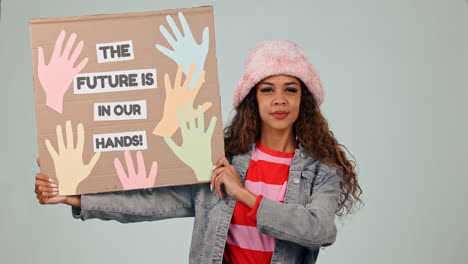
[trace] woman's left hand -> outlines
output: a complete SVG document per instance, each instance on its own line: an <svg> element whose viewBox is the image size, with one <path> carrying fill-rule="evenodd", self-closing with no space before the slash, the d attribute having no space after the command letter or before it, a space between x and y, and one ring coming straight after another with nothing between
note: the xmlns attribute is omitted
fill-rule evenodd
<svg viewBox="0 0 468 264"><path fill-rule="evenodd" d="M214 188L218 196L221 198L223 197L223 192L222 187L223 185L227 194L237 200L238 200L238 196L240 192L244 188L240 180L240 178L236 171L234 166L230 164L228 160L223 156L216 164L213 173L211 181L211 187Z"/></svg>

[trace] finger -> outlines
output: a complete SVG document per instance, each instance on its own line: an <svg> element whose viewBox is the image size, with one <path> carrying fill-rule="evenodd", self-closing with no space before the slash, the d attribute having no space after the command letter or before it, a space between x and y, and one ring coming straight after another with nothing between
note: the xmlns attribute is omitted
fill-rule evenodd
<svg viewBox="0 0 468 264"><path fill-rule="evenodd" d="M211 138L216 124L217 118L216 116L213 116L210 122L210 124L206 132L206 135Z"/></svg>
<svg viewBox="0 0 468 264"><path fill-rule="evenodd" d="M72 129L71 121L67 120L69 121L66 121L66 134L67 140L66 138L67 144L65 147L68 149L74 149L74 137Z"/></svg>
<svg viewBox="0 0 468 264"><path fill-rule="evenodd" d="M212 171L212 176L210 182L210 186L211 190L212 190L215 184L215 179L218 175L216 172Z"/></svg>
<svg viewBox="0 0 468 264"><path fill-rule="evenodd" d="M96 152L91 159L87 166L88 166L90 170L92 170L99 159L101 154L101 152ZM86 175L86 177L88 176L90 175Z"/></svg>
<svg viewBox="0 0 468 264"><path fill-rule="evenodd" d="M181 86L185 88L183 89L188 89L188 87L192 78L193 77L196 66L196 64L194 63L191 65L186 78L183 85Z"/></svg>
<svg viewBox="0 0 468 264"><path fill-rule="evenodd" d="M119 158L116 157L114 160L114 166L116 170L118 176L124 188L127 184L128 180L128 177L119 159Z"/></svg>
<svg viewBox="0 0 468 264"><path fill-rule="evenodd" d="M202 105L203 111L204 112L205 112L214 104L210 102L206 102Z"/></svg>
<svg viewBox="0 0 468 264"><path fill-rule="evenodd" d="M209 46L209 28L207 27L205 27L203 31L202 41L201 46L203 47L202 50L203 50L207 53Z"/></svg>
<svg viewBox="0 0 468 264"><path fill-rule="evenodd" d="M38 179L36 175L36 182L35 180L34 185L35 187L33 188L36 188L40 186L44 186L52 188L56 188L58 187L57 184L53 183L46 179Z"/></svg>
<svg viewBox="0 0 468 264"><path fill-rule="evenodd" d="M40 204L53 204L62 203L65 201L66 197L67 196L60 196L47 193L46 193L41 194L36 196L39 201Z"/></svg>
<svg viewBox="0 0 468 264"><path fill-rule="evenodd" d="M66 31L62 30L59 35L56 41L54 48L53 53L51 57L51 61L56 59L59 57L60 57L62 45L63 45L63 41L65 37L65 32Z"/></svg>
<svg viewBox="0 0 468 264"><path fill-rule="evenodd" d="M57 196L57 193L50 192L44 191L42 193L41 191L38 195L40 198L45 199L43 198L48 198L52 197Z"/></svg>
<svg viewBox="0 0 468 264"><path fill-rule="evenodd" d="M198 115L197 122L198 127L203 133L205 128L204 117L204 113L201 105L198 105L197 110Z"/></svg>
<svg viewBox="0 0 468 264"><path fill-rule="evenodd" d="M49 182L40 180L36 180L35 183L34 191L37 195L41 192L39 188L42 187L44 187L53 188L51 187Z"/></svg>
<svg viewBox="0 0 468 264"><path fill-rule="evenodd" d="M49 193L53 195L57 195L58 193L58 189L57 187L53 187L53 188L48 186L40 185L39 185L37 189L38 193L45 192Z"/></svg>
<svg viewBox="0 0 468 264"><path fill-rule="evenodd" d="M192 33L184 16L182 12L178 12L178 14L179 20L182 26L183 33L186 38L194 39Z"/></svg>
<svg viewBox="0 0 468 264"><path fill-rule="evenodd" d="M182 113L182 108L178 107L178 116L179 126L181 130L183 136L184 135L187 133L188 129L186 119L183 112Z"/></svg>
<svg viewBox="0 0 468 264"><path fill-rule="evenodd" d="M227 157L222 157L217 161L216 165L217 167L221 167L230 165L229 161L225 158Z"/></svg>
<svg viewBox="0 0 468 264"><path fill-rule="evenodd" d="M179 155L180 153L180 149L181 147L175 144L175 143L172 139L168 137L164 137L164 139L166 143L169 147L174 152L176 156L181 156Z"/></svg>
<svg viewBox="0 0 468 264"><path fill-rule="evenodd" d="M82 123L79 123L77 126L77 139L76 150L80 151L82 152L84 148L84 128Z"/></svg>
<svg viewBox="0 0 468 264"><path fill-rule="evenodd" d="M66 198L66 196L55 196L47 198L47 204L56 204L65 202Z"/></svg>
<svg viewBox="0 0 468 264"><path fill-rule="evenodd" d="M222 174L218 174L218 175L215 179L214 187L216 192L218 196L218 197L223 198L222 186L223 184L223 176L225 176L221 173Z"/></svg>
<svg viewBox="0 0 468 264"><path fill-rule="evenodd" d="M192 90L192 95L194 99L200 90L203 84L205 80L206 71L202 71L196 84Z"/></svg>
<svg viewBox="0 0 468 264"><path fill-rule="evenodd" d="M45 141L46 147L49 153L54 161L57 159L58 155L54 148L51 144L49 140L47 138Z"/></svg>
<svg viewBox="0 0 468 264"><path fill-rule="evenodd" d="M69 59L68 58L70 54L71 49L76 39L76 33L72 33L69 38L67 42L64 50L62 55L65 59Z"/></svg>
<svg viewBox="0 0 468 264"><path fill-rule="evenodd" d="M83 48L84 44L83 40L82 42L81 40L77 45L72 54L69 60L70 61L72 65L74 65Z"/></svg>
<svg viewBox="0 0 468 264"><path fill-rule="evenodd" d="M145 161L144 163L143 155L141 151L138 151L136 155L137 155L137 161L138 171L138 175L139 175L145 178L147 177L146 172Z"/></svg>
<svg viewBox="0 0 468 264"><path fill-rule="evenodd" d="M58 195L58 190L57 188L53 188L53 191L51 192L46 191L42 192L41 196L42 194L42 196L50 198L50 197L54 197Z"/></svg>
<svg viewBox="0 0 468 264"><path fill-rule="evenodd" d="M40 173L37 173L36 176L36 180L38 180L47 181L51 183L55 183L55 181L48 176L44 174Z"/></svg>
<svg viewBox="0 0 468 264"><path fill-rule="evenodd" d="M176 52L158 44L157 43L156 47L158 50L166 56L168 57L175 62L178 63L177 56L176 57Z"/></svg>
<svg viewBox="0 0 468 264"><path fill-rule="evenodd" d="M153 161L150 172L148 178L148 182L152 184L153 187L156 180L157 173L158 167L158 165L156 161Z"/></svg>
<svg viewBox="0 0 468 264"><path fill-rule="evenodd" d="M224 156L220 158L219 158L215 165L215 166L219 167L217 166L222 166L222 160L224 157Z"/></svg>
<svg viewBox="0 0 468 264"><path fill-rule="evenodd" d="M36 161L37 162L37 166L40 167L40 158L38 157Z"/></svg>
<svg viewBox="0 0 468 264"><path fill-rule="evenodd" d="M44 191L52 191L52 188L57 188L58 186L47 181L40 180L36 180L35 183L35 189L34 189L36 194L39 194L41 191L40 187L41 188L48 188ZM44 189L42 190L43 191L45 190ZM57 190L58 192L58 189Z"/></svg>
<svg viewBox="0 0 468 264"><path fill-rule="evenodd" d="M181 81L183 69L184 65L180 64L179 63L178 68L176 75L174 86L174 88L181 87L182 87L181 85Z"/></svg>
<svg viewBox="0 0 468 264"><path fill-rule="evenodd" d="M213 170L213 175L219 175L223 174L226 169L226 167L215 167L217 168Z"/></svg>
<svg viewBox="0 0 468 264"><path fill-rule="evenodd" d="M58 186L54 183L49 182L51 181L39 179L36 178L35 183L35 185L40 186L45 186L53 188L57 187Z"/></svg>
<svg viewBox="0 0 468 264"><path fill-rule="evenodd" d="M176 40L178 40L182 38L182 36L179 30L179 29L175 23L171 16L167 15L169 16L166 16L167 21L171 28L174 34Z"/></svg>
<svg viewBox="0 0 468 264"><path fill-rule="evenodd" d="M124 153L126 165L127 166L127 170L129 178L133 177L136 173L134 167L133 161L131 156L130 151L126 150Z"/></svg>
<svg viewBox="0 0 468 264"><path fill-rule="evenodd" d="M164 81L165 85L166 97L172 90L172 88L171 83L169 77L170 76L166 73L164 76Z"/></svg>
<svg viewBox="0 0 468 264"><path fill-rule="evenodd" d="M81 72L88 62L88 58L86 58L88 57L84 58L78 66L74 68L75 72L77 73Z"/></svg>
<svg viewBox="0 0 468 264"><path fill-rule="evenodd" d="M210 102L205 102L202 106L203 112L206 112L213 104ZM195 118L197 119L199 115L197 110L194 114L195 114Z"/></svg>
<svg viewBox="0 0 468 264"><path fill-rule="evenodd" d="M65 151L65 145L62 131L62 127L59 125L57 125L56 130L58 145L58 153L61 154Z"/></svg>
<svg viewBox="0 0 468 264"><path fill-rule="evenodd" d="M188 114L189 129L196 129L194 114L194 110L193 109L192 104L189 103L187 108Z"/></svg>
<svg viewBox="0 0 468 264"><path fill-rule="evenodd" d="M46 65L45 66L44 52L42 47L39 47L38 50L38 69L44 68Z"/></svg>
<svg viewBox="0 0 468 264"><path fill-rule="evenodd" d="M172 48L173 48L173 50L176 45L176 41L168 31L163 25L160 25L160 31L167 41Z"/></svg>

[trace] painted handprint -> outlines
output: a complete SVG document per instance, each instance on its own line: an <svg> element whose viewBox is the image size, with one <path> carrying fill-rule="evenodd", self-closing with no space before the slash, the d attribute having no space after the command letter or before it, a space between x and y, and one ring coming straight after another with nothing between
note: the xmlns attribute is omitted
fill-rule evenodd
<svg viewBox="0 0 468 264"><path fill-rule="evenodd" d="M76 191L78 184L89 176L96 163L99 159L101 153L99 152L95 153L88 164L84 164L83 160L84 138L85 138L83 125L80 122L77 126L77 137L76 148L74 145L74 135L72 129L71 121L66 121L65 130L66 128L66 145L65 143L61 126L57 125L56 129L58 149L58 153L47 138L45 141L46 147L53 160L55 169L56 176L59 182L59 195L69 195L76 194Z"/></svg>
<svg viewBox="0 0 468 264"><path fill-rule="evenodd" d="M116 171L124 189L127 190L133 189L148 188L153 188L156 179L158 166L156 161L153 161L148 177L147 174L144 159L141 151L138 151L136 155L137 157L137 164L138 168L136 172L133 161L130 153L127 149L124 153L128 174L126 173L120 161L117 157L114 160L114 164Z"/></svg>
<svg viewBox="0 0 468 264"><path fill-rule="evenodd" d="M83 48L83 41L80 41L70 56L71 50L76 39L76 34L72 32L62 52L62 48L66 33L62 30L56 41L51 58L48 64L45 64L43 47L38 47L38 74L39 80L46 94L46 105L58 112L62 114L63 102L63 98L75 77L86 65L88 61L88 58L84 58L75 68L74 65Z"/></svg>
<svg viewBox="0 0 468 264"><path fill-rule="evenodd" d="M190 68L189 72L184 82L182 84L182 77L183 65L179 65L176 75L173 88L168 74L165 74L164 79L166 96L164 104L164 109L163 116L161 120L154 129L153 134L165 137L171 137L177 130L179 126L177 120L177 110L180 106L185 108L187 104L193 104L194 100L198 93L203 83L205 75L204 70L199 77L196 85L192 91L188 90L188 85L194 74L195 65L193 64ZM202 106L204 112L212 106L212 102L206 102Z"/></svg>
<svg viewBox="0 0 468 264"><path fill-rule="evenodd" d="M175 37L175 40L172 36L162 24L159 29L173 50L167 48L158 44L156 46L157 49L171 59L178 65L191 65L195 63L197 67L194 74L197 78L202 73L209 48L209 31L208 27L204 27L201 45L200 43L199 45L195 40L186 20L183 13L179 12L178 15L181 25L182 25L183 35L180 32L172 17L168 15L166 19ZM196 87L196 79L195 78L189 85L190 91ZM185 75L188 75L190 69L186 68L184 71Z"/></svg>
<svg viewBox="0 0 468 264"><path fill-rule="evenodd" d="M183 142L181 146L176 145L174 141L168 137L164 137L165 141L179 159L194 170L196 176L199 181L208 181L211 177L212 172L211 141L217 118L213 116L210 122L209 126L205 132L204 112L203 111L202 106L199 105L197 109L198 113L198 125L195 124L194 112L191 103L187 107L189 124L188 128L181 108L178 109L178 119L180 127L181 127Z"/></svg>

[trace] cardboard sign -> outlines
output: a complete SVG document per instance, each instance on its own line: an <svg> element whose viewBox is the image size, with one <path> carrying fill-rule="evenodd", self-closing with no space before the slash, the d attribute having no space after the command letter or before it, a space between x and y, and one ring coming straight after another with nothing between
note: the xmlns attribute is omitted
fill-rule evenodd
<svg viewBox="0 0 468 264"><path fill-rule="evenodd" d="M39 150L41 162L41 172L58 182L60 195L82 194L207 182L211 177L211 167L224 153L224 146L215 46L213 7L195 8L136 13L40 19L30 19L30 29Z"/></svg>

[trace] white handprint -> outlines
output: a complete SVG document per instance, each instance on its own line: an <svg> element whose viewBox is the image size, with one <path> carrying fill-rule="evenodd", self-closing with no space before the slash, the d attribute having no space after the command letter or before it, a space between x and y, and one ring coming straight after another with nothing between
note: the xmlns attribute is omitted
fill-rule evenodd
<svg viewBox="0 0 468 264"><path fill-rule="evenodd" d="M183 31L183 36L171 16L166 16L167 21L175 37L175 40L172 36L162 24L159 29L173 50L167 48L158 44L156 46L157 49L170 58L178 65L189 65L196 64L196 69L192 80L189 86L190 90L194 88L199 77L203 70L209 47L209 30L206 26L203 31L203 35L201 44L197 43L194 38L183 13L179 12L178 15ZM185 67L184 70L185 75L187 75L189 71L189 67Z"/></svg>

